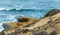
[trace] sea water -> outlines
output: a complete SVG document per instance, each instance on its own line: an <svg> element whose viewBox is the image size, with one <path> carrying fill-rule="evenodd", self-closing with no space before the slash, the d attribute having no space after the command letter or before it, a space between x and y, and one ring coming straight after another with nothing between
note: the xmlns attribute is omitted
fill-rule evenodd
<svg viewBox="0 0 60 35"><path fill-rule="evenodd" d="M44 16L49 10L54 9L60 9L60 1L59 3L60 0L0 0L0 30L1 32L4 28L2 26L3 22L16 22L18 17L25 16L32 17L33 18L37 18L44 17ZM28 11L28 9L32 9L30 10ZM24 9L21 11L19 10ZM26 9L27 9L27 10L23 10ZM14 9L16 10L13 10ZM33 10L35 11L32 11Z"/></svg>

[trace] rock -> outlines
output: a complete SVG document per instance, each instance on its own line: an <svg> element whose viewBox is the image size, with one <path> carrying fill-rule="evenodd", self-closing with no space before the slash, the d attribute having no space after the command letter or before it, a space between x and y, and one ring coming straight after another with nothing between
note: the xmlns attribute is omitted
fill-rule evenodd
<svg viewBox="0 0 60 35"><path fill-rule="evenodd" d="M38 19L26 17L22 17L17 19L19 23L20 22L27 22L32 21L36 21Z"/></svg>
<svg viewBox="0 0 60 35"><path fill-rule="evenodd" d="M50 34L50 35L56 35L58 33L60 34L59 30L60 30L60 25L59 24L60 24L59 20L60 21L59 17L60 18L60 13L57 13L57 14L55 13L55 14L53 14L55 12L55 10L53 10L54 12L52 13L52 15L49 14L48 17L43 18L38 21L38 22L36 22L37 20L33 18L29 18L29 17L21 17L21 18L18 18L18 21L17 22L6 23L6 25L11 26L9 27L10 28L10 30L6 31L8 33L8 31L10 31L11 32L13 30L13 32L15 32L14 35L15 35L15 33L18 33L19 32L19 34L18 35L27 35L28 34L28 32L30 32L29 35L31 35L32 34L33 35L34 34L34 35L49 35ZM53 27L50 24L54 25ZM50 20L50 17L52 20ZM50 22L53 22L53 23L50 23ZM53 31L53 30L56 30L56 31ZM49 17L49 15L51 16ZM57 20L58 22L56 22ZM29 25L31 25L30 27ZM45 28L47 29L45 30ZM9 33L10 35L11 33ZM52 16L52 15L54 15ZM56 15L55 15L56 14ZM50 22L49 22L50 21ZM57 31L57 32L56 32ZM13 34L13 33L12 34ZM21 34L20 34L21 33Z"/></svg>
<svg viewBox="0 0 60 35"><path fill-rule="evenodd" d="M17 27L17 23L15 22L11 22L7 23L3 23L3 25L1 25L5 28L3 29L11 29Z"/></svg>
<svg viewBox="0 0 60 35"><path fill-rule="evenodd" d="M53 9L49 11L44 17L52 16L60 12L60 10L54 9Z"/></svg>
<svg viewBox="0 0 60 35"><path fill-rule="evenodd" d="M29 18L18 18L18 22L28 22L29 20Z"/></svg>
<svg viewBox="0 0 60 35"><path fill-rule="evenodd" d="M48 33L44 31L40 31L42 32L35 33L34 35L48 35Z"/></svg>
<svg viewBox="0 0 60 35"><path fill-rule="evenodd" d="M53 31L49 34L52 35L57 35L57 31Z"/></svg>
<svg viewBox="0 0 60 35"><path fill-rule="evenodd" d="M3 26L4 30L9 30L10 28L10 26L5 24L1 25Z"/></svg>

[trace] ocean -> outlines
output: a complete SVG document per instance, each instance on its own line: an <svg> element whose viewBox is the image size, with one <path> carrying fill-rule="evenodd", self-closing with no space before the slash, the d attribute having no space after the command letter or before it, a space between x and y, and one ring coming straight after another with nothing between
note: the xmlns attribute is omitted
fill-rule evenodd
<svg viewBox="0 0 60 35"><path fill-rule="evenodd" d="M5 22L16 22L18 17L25 16L32 17L33 18L37 18L44 17L45 14L52 9L60 9L60 1L59 3L60 0L0 0L0 32L5 29L2 27L2 24Z"/></svg>

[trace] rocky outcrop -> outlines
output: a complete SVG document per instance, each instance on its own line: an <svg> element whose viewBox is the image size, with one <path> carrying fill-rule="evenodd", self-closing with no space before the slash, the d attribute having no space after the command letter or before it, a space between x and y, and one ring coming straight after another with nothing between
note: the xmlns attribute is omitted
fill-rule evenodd
<svg viewBox="0 0 60 35"><path fill-rule="evenodd" d="M3 26L4 30L9 30L10 28L10 26L5 24L1 25Z"/></svg>
<svg viewBox="0 0 60 35"><path fill-rule="evenodd" d="M53 9L49 11L44 17L52 16L55 15L60 12L60 10L54 9Z"/></svg>
<svg viewBox="0 0 60 35"><path fill-rule="evenodd" d="M60 33L59 31L60 31L60 26L59 25L60 25L60 13L57 13L57 14L49 17L47 17L40 20L36 23L29 27L24 27L24 28L22 28L23 29L22 31L23 31L22 33L24 34L23 32L24 32L23 30L29 30L25 35L30 31L32 35L33 34L34 35L34 34L38 34L39 35L40 33L38 32L44 31L48 33L48 35L52 35L55 34L55 35L58 35ZM39 33L39 34L38 34Z"/></svg>
<svg viewBox="0 0 60 35"><path fill-rule="evenodd" d="M10 30L5 30L2 32L6 34L3 35L59 35L60 33L60 11L59 13L55 13L55 11L56 10L51 10L54 11L53 13L50 13L52 14L48 16L39 20L37 20L33 18L26 18L28 17L24 18L26 17L18 18L18 22L14 22L9 24L5 23L10 26ZM53 14L54 13L56 14ZM14 23L16 24L13 24Z"/></svg>
<svg viewBox="0 0 60 35"><path fill-rule="evenodd" d="M4 31L3 29L2 34L5 33L5 35L7 35L13 33L17 33L19 31L15 31L24 27L26 27L33 23L37 21L37 19L26 17L21 17L20 19L19 17L17 22L15 22L3 23L2 27L3 25L4 29Z"/></svg>

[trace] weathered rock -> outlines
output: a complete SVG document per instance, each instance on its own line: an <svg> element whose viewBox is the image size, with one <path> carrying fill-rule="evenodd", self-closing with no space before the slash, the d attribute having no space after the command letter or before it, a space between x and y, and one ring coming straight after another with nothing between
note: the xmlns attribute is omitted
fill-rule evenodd
<svg viewBox="0 0 60 35"><path fill-rule="evenodd" d="M54 9L53 9L49 11L44 17L52 16L60 12L60 10Z"/></svg>
<svg viewBox="0 0 60 35"><path fill-rule="evenodd" d="M41 32L36 33L33 35L47 35L49 34L45 31L41 31Z"/></svg>
<svg viewBox="0 0 60 35"><path fill-rule="evenodd" d="M3 26L4 30L9 30L10 28L10 26L5 24L1 25Z"/></svg>
<svg viewBox="0 0 60 35"><path fill-rule="evenodd" d="M11 29L5 32L9 33L9 34L14 34L15 35L17 33L18 35L56 35L56 33L60 34L60 13L57 13L58 14L50 15L50 17L45 17L45 18L41 19L38 22L34 22L37 21L36 19L28 18L25 19L25 17L24 18L18 18L18 22L16 22L16 23L14 22L10 24L6 24L9 25L11 27ZM55 12L55 10L53 10L54 12L52 14ZM57 32L54 31L55 29ZM15 23L14 25L13 23ZM31 26L28 26L31 25ZM12 33L9 32L12 32ZM52 26L51 26L52 25ZM13 30L13 31L12 30ZM53 31L53 32L52 32ZM19 32L19 33L18 33Z"/></svg>
<svg viewBox="0 0 60 35"><path fill-rule="evenodd" d="M53 31L49 34L52 35L57 35L57 31Z"/></svg>

